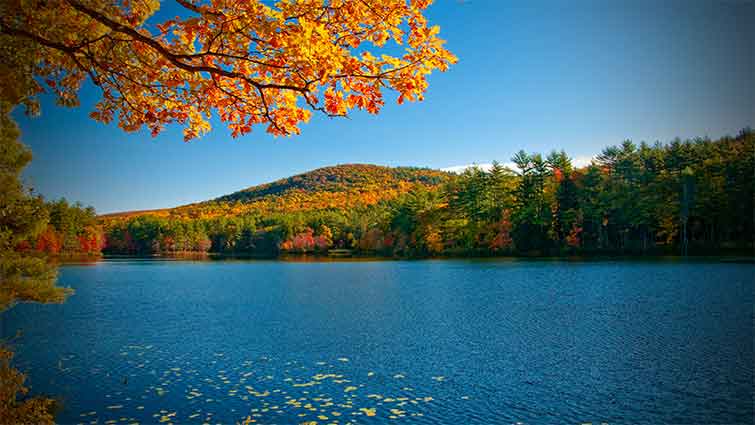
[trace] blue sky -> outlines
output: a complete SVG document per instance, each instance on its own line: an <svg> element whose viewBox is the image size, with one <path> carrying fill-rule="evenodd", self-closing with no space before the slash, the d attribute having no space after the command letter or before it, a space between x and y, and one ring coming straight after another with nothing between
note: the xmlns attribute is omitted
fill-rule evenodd
<svg viewBox="0 0 755 425"><path fill-rule="evenodd" d="M153 139L146 133L125 134L114 125L98 124L87 117L100 93L88 83L82 90L80 108L56 107L51 99L43 97L42 116L30 119L16 111L24 142L31 147L35 158L24 174L25 182L49 199L64 197L94 206L99 213L167 207L213 198L239 189L323 166L347 163L368 163L439 168L498 160L505 162L519 149L544 152L562 148L574 157L590 157L608 145L626 140L667 141L675 137L718 136L737 133L742 127L755 125L754 25L755 2L734 0L708 1L526 1L438 0L427 12L432 23L442 26L441 35L461 61L447 72L433 74L425 101L397 106L391 93L380 116L356 112L347 120L317 116L304 127L302 136L272 139L261 126L245 137L231 139L229 132L216 122L212 133L188 144L182 141L180 128L172 128Z"/></svg>

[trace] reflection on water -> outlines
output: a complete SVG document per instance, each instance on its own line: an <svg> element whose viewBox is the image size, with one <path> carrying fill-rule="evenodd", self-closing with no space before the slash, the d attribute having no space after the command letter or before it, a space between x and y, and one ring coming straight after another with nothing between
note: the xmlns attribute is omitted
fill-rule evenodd
<svg viewBox="0 0 755 425"><path fill-rule="evenodd" d="M427 261L400 262L150 261L117 260L62 268L61 282L77 292L65 305L20 305L2 316L2 336L12 336L19 330L17 366L28 372L33 392L60 396L65 406L58 419L61 423L393 423L751 423L753 412L753 265L745 264L659 262Z"/></svg>

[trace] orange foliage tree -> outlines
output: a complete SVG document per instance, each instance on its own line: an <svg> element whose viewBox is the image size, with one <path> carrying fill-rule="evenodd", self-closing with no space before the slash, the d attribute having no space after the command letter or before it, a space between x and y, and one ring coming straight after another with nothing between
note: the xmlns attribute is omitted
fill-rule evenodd
<svg viewBox="0 0 755 425"><path fill-rule="evenodd" d="M324 251L330 248L333 244L333 234L330 228L325 225L321 225L318 231L319 235L315 239L315 243L318 250Z"/></svg>
<svg viewBox="0 0 755 425"><path fill-rule="evenodd" d="M53 255L60 253L62 244L60 236L58 234L52 226L48 225L46 229L38 236L35 247L37 251L47 253Z"/></svg>
<svg viewBox="0 0 755 425"><path fill-rule="evenodd" d="M79 242L79 250L84 253L91 254L100 253L105 244L104 235L101 228L93 226L87 226L82 234L77 237Z"/></svg>
<svg viewBox="0 0 755 425"><path fill-rule="evenodd" d="M339 117L356 108L376 114L384 104L384 91L392 90L398 93L398 102L421 100L428 85L426 77L434 70L444 71L456 60L438 36L439 26L430 26L423 13L431 0L282 0L272 5L261 0L176 0L183 10L182 16L162 22L147 21L159 7L158 0L104 2L95 0L9 0L0 2L0 34L10 41L32 46L30 67L9 67L8 72L17 73L20 81L30 81L29 73L45 83L32 83L31 95L47 90L56 94L61 104L76 106L78 89L87 76L102 90L102 98L90 116L106 123L117 117L119 126L129 132L147 126L155 136L169 123L184 125L184 139L188 141L210 130L209 117L215 112L236 136L248 133L255 124L262 124L274 135L299 134L299 124L308 121L313 111Z"/></svg>

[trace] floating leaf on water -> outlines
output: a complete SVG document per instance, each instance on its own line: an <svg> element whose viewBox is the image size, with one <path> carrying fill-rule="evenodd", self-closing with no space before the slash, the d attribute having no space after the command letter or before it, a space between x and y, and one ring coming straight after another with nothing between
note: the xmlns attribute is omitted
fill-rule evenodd
<svg viewBox="0 0 755 425"><path fill-rule="evenodd" d="M360 411L366 415L371 417L376 415L376 408L360 408L359 411Z"/></svg>

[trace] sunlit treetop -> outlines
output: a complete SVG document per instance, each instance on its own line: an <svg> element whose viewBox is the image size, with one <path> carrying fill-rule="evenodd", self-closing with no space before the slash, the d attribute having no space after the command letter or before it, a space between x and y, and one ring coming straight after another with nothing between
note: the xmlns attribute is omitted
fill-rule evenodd
<svg viewBox="0 0 755 425"><path fill-rule="evenodd" d="M0 30L4 62L15 65L4 70L0 89L21 91L18 101L34 109L34 95L47 90L54 92L62 105L77 105L77 91L86 77L100 88L103 96L90 116L106 123L117 117L119 126L128 132L147 126L155 136L169 123L182 124L187 142L210 130L209 119L214 112L230 128L234 137L250 132L255 124L262 124L274 135L298 134L300 123L308 121L314 111L341 117L356 108L377 114L384 103L384 92L397 91L398 102L421 100L428 85L427 77L434 69L444 71L456 60L438 37L439 27L429 25L423 13L431 0L285 0L275 3L256 0L175 0L186 13L158 24L148 20L160 5L157 0L46 0L6 0L0 3Z"/></svg>

